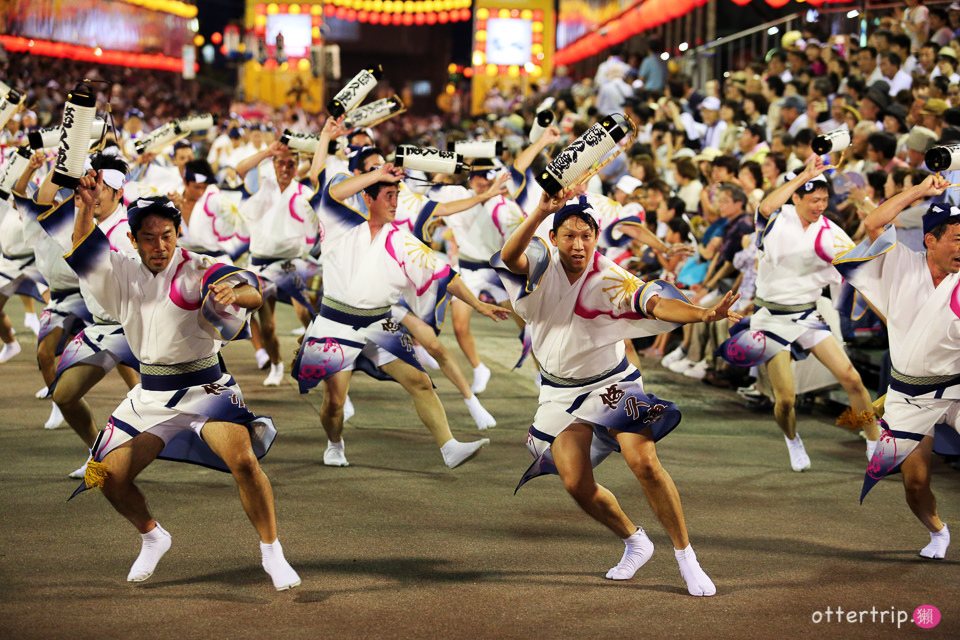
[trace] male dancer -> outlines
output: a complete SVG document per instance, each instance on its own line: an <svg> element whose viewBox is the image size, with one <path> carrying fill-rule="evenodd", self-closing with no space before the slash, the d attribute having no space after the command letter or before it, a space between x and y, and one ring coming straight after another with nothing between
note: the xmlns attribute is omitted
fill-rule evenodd
<svg viewBox="0 0 960 640"><path fill-rule="evenodd" d="M883 433L866 473L861 501L876 482L899 467L902 472L907 505L930 532L930 543L919 552L923 558L944 558L950 539L948 527L940 518L931 485L931 458L934 451L956 455L957 434L953 431L942 431L934 425L946 422L956 430L960 413L960 239L960 209L946 204L932 204L923 219L925 253L914 252L897 241L893 222L898 214L918 199L939 196L950 186L949 181L934 174L881 203L863 222L869 238L849 252L834 259L835 267L885 317L890 340L891 380L884 404Z"/></svg>
<svg viewBox="0 0 960 640"><path fill-rule="evenodd" d="M849 396L853 415L850 426L863 428L867 438L867 458L872 458L879 433L869 394L845 352L816 311L816 304L824 286L842 282L831 260L853 247L853 243L843 231L823 215L828 202L829 186L823 175L825 167L820 157L813 153L802 171L769 194L760 204L757 214L757 241L760 252L754 302L758 311L731 329L731 336L717 351L726 361L738 366L751 366L766 362L775 398L774 416L786 439L792 470L799 472L810 469L810 460L796 431L795 391L791 359L804 359L810 352L833 374Z"/></svg>
<svg viewBox="0 0 960 640"><path fill-rule="evenodd" d="M3 345L0 349L0 363L6 362L20 353L22 347L15 338L12 323L4 311L7 301L15 295L20 295L26 310L24 324L39 335L39 322L32 310L32 300L35 299L45 304L49 296L47 287L35 264L36 260L33 249L25 242L23 234L23 224L10 198L0 201L0 341Z"/></svg>
<svg viewBox="0 0 960 640"><path fill-rule="evenodd" d="M25 242L34 247L38 269L50 288L50 300L42 313L37 346L37 359L45 387L37 394L38 398L49 397L56 375L58 357L62 352L66 341L93 321L81 294L77 275L64 260L62 247L54 239L47 237L37 219L43 210L29 197L28 188L34 175L46 160L42 151L37 151L14 187L13 198L23 221ZM64 419L60 409L56 403L52 403L51 413L44 425L45 429L55 429L62 425ZM44 183L55 194L55 188L49 174Z"/></svg>
<svg viewBox="0 0 960 640"><path fill-rule="evenodd" d="M263 566L278 591L298 586L301 579L285 560L277 535L272 487L258 462L271 445L276 433L271 419L253 414L245 405L239 387L230 375L222 372L218 358L221 342L240 336L250 312L263 302L259 281L252 273L222 264L176 247L181 214L167 197L139 198L128 212L131 239L139 255L139 262L110 250L109 241L93 220L94 203L100 198L100 183L92 172L81 179L77 192L85 206L73 216L73 197L43 215L44 229L55 237L63 226L73 225L73 248L66 258L108 313L119 319L140 365L142 381L121 403L94 445L94 460L88 464L84 486L99 485L112 505L137 528L142 537L142 550L126 578L132 583L149 579L173 539L154 519L133 479L157 457L194 462L233 473L244 509L259 534ZM55 191L47 182L36 195L40 202L51 202Z"/></svg>
<svg viewBox="0 0 960 640"><path fill-rule="evenodd" d="M85 280L79 280L80 292L95 322L75 337L65 349L58 363L55 380L52 384L52 399L60 409L65 419L89 449L93 447L98 431L94 418L84 396L115 367L131 390L139 381L138 370L139 364L131 351L120 323L101 306ZM124 161L114 156L96 156L91 167L97 174L99 196L93 203L93 218L110 243L110 249L135 259L137 254L130 240L126 206L122 205L124 176L127 168ZM72 246L72 228L64 228L64 238L57 239L61 246ZM83 478L86 464L68 475L72 478ZM79 198L75 205L82 215L88 204Z"/></svg>
<svg viewBox="0 0 960 640"><path fill-rule="evenodd" d="M344 406L353 369L376 367L400 383L413 398L418 414L440 447L445 464L452 469L474 457L489 439L463 444L452 437L443 408L431 382L416 359L411 340L392 319L392 308L403 294L417 295L432 287L443 288L492 319L506 318L508 311L477 301L448 265L437 259L431 250L413 236L393 224L397 205L397 185L404 173L378 158L382 164L367 173L353 176L338 173L326 182L319 211L321 250L324 278L324 296L319 314L309 326L293 368L303 393L323 380L325 390L321 410L321 422L329 438L323 461L327 466L347 466L342 435Z"/></svg>
<svg viewBox="0 0 960 640"><path fill-rule="evenodd" d="M672 285L659 281L643 286L636 278L596 252L598 226L585 197L564 207L569 191L552 198L544 192L537 208L518 228L494 258L515 307L532 332L533 351L541 367L540 405L528 437L528 446L537 458L520 483L543 473L558 472L567 490L585 512L623 538L626 548L621 561L606 574L607 579L628 580L653 554L653 542L623 512L612 493L595 482L592 467L618 448L641 484L651 507L671 537L681 574L692 596L711 596L717 589L700 566L690 544L678 492L669 474L660 466L654 443L678 425L681 416L675 405L644 393L640 371L627 363L623 339L671 331L677 323L709 321L726 316L735 298L728 294L716 307L706 309L689 305ZM549 246L534 234L538 226L555 213Z"/></svg>
<svg viewBox="0 0 960 640"><path fill-rule="evenodd" d="M279 386L283 378L283 368L275 320L275 306L278 300L292 303L305 326L314 313L301 274L309 270L302 256L314 245L317 235L317 217L309 201L314 192L295 179L297 171L297 157L283 143L275 142L263 150L240 162L235 170L242 179L255 170L255 174L244 182L250 197L241 205L240 212L249 225L250 239L251 269L265 281L265 301L259 312L261 339L270 359L271 367L268 377L262 382L266 386ZM268 175L259 171L258 165L269 157L276 175Z"/></svg>

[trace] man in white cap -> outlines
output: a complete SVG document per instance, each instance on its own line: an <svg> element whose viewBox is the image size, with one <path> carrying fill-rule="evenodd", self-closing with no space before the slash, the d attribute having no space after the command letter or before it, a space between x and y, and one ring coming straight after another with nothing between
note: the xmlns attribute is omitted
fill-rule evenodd
<svg viewBox="0 0 960 640"><path fill-rule="evenodd" d="M924 558L943 559L951 540L947 526L939 517L936 500L930 486L932 453L958 455L956 426L960 415L960 304L957 297L960 278L960 208L942 204L932 204L923 219L925 252L914 252L898 242L894 221L899 213L916 200L940 196L949 186L949 181L937 175L929 175L921 184L910 187L885 201L863 221L868 237L853 250L835 259L836 268L885 318L890 340L891 379L884 403L883 432L864 479L860 502L880 479L898 469L902 472L907 505L930 533L930 542L918 554Z"/></svg>
<svg viewBox="0 0 960 640"><path fill-rule="evenodd" d="M830 370L849 396L853 412L841 416L848 427L864 429L867 439L867 458L871 458L879 435L870 397L852 363L817 311L817 301L825 285L840 285L841 278L831 262L835 257L852 248L854 242L824 215L830 187L823 175L825 168L821 158L814 153L800 173L791 177L762 201L757 212L757 241L761 256L759 261L754 302L757 312L731 329L731 336L717 351L730 365L753 366L766 362L775 398L774 417L786 440L792 469L799 472L810 468L810 461L796 428L794 379L791 367L791 359L802 359L811 353Z"/></svg>
<svg viewBox="0 0 960 640"><path fill-rule="evenodd" d="M714 96L708 96L700 103L701 114L703 121L702 125L696 127L696 131L699 135L693 136L693 131L688 131L692 138L697 136L701 141L701 149L719 149L722 136L727 127L727 123L720 118L721 100Z"/></svg>

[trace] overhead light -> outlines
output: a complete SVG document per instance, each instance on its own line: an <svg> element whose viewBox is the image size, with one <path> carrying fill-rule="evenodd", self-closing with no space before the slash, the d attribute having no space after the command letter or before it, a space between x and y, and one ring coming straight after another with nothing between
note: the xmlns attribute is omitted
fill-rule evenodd
<svg viewBox="0 0 960 640"><path fill-rule="evenodd" d="M779 32L779 28L775 26L771 27L767 30L768 35L775 35Z"/></svg>
<svg viewBox="0 0 960 640"><path fill-rule="evenodd" d="M678 47L678 48L680 52L684 52L688 50L689 46L687 42L682 42Z"/></svg>

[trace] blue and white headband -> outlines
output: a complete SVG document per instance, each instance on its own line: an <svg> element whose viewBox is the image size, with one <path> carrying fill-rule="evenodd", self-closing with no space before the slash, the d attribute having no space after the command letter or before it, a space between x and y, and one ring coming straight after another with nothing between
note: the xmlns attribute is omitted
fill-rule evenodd
<svg viewBox="0 0 960 640"><path fill-rule="evenodd" d="M822 174L806 182L798 187L797 192L805 195L812 192L812 191L819 186L815 183L821 182L828 187L829 183L824 175ZM787 172L785 182L788 182L796 178L799 174L796 172Z"/></svg>
<svg viewBox="0 0 960 640"><path fill-rule="evenodd" d="M128 220L131 227L137 227L139 222L144 218L152 213L165 212L169 217L173 219L175 227L180 227L181 215L179 210L171 200L165 196L151 196L137 199L128 209Z"/></svg>
<svg viewBox="0 0 960 640"><path fill-rule="evenodd" d="M931 204L926 214L923 217L923 234L930 233L933 229L947 221L960 223L960 208L946 204L941 203Z"/></svg>

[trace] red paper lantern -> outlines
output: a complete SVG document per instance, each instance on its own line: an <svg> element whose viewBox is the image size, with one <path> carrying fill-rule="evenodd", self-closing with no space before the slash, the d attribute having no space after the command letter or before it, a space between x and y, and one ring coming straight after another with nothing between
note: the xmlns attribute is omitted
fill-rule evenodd
<svg viewBox="0 0 960 640"><path fill-rule="evenodd" d="M414 18L413 14L405 13L403 17L402 21L405 26L412 26L414 22Z"/></svg>
<svg viewBox="0 0 960 640"><path fill-rule="evenodd" d="M471 10L468 8L464 8L460 10L460 17L461 21L466 21L470 20L471 16Z"/></svg>
<svg viewBox="0 0 960 640"><path fill-rule="evenodd" d="M436 13L432 12L428 12L426 15L426 22L429 26L430 25L436 24L437 20L437 16Z"/></svg>
<svg viewBox="0 0 960 640"><path fill-rule="evenodd" d="M415 14L414 19L415 24L419 25L423 25L426 21L426 17L424 13L419 13Z"/></svg>
<svg viewBox="0 0 960 640"><path fill-rule="evenodd" d="M357 20L362 23L368 22L370 15L369 11L361 10L357 12Z"/></svg>
<svg viewBox="0 0 960 640"><path fill-rule="evenodd" d="M741 6L745 6L751 2L751 0L732 0L736 5Z"/></svg>
<svg viewBox="0 0 960 640"><path fill-rule="evenodd" d="M381 14L376 12L371 12L369 15L369 22L372 24L381 24Z"/></svg>
<svg viewBox="0 0 960 640"><path fill-rule="evenodd" d="M336 8L333 4L329 4L325 5L324 10L325 15L329 17L333 17L336 12Z"/></svg>
<svg viewBox="0 0 960 640"><path fill-rule="evenodd" d="M449 20L449 13L446 11L441 11L438 15L438 22L441 24L446 24Z"/></svg>
<svg viewBox="0 0 960 640"><path fill-rule="evenodd" d="M336 10L335 14L336 18L340 19L342 20L346 18L347 11L346 7L338 7Z"/></svg>
<svg viewBox="0 0 960 640"><path fill-rule="evenodd" d="M346 19L351 22L356 21L357 17L357 11L353 9L349 9L346 13Z"/></svg>
<svg viewBox="0 0 960 640"><path fill-rule="evenodd" d="M781 8L788 4L790 0L765 0L769 5L774 8Z"/></svg>
<svg viewBox="0 0 960 640"><path fill-rule="evenodd" d="M391 21L393 25L399 26L401 23L403 19L403 14L398 13L394 13L391 17Z"/></svg>

